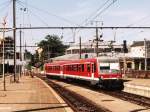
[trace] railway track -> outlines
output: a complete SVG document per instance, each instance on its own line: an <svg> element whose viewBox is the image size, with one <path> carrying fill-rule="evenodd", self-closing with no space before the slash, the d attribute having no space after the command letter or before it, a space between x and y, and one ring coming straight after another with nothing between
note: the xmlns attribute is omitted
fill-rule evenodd
<svg viewBox="0 0 150 112"><path fill-rule="evenodd" d="M110 95L114 97L116 97L123 100L128 101L132 103L136 103L134 104L140 105L145 107L150 108L150 98L142 96L129 93L121 91L114 91L110 92L106 91L100 91L106 94Z"/></svg>
<svg viewBox="0 0 150 112"><path fill-rule="evenodd" d="M59 85L51 81L47 78L39 75L35 75L38 77L42 79L43 80L57 92L65 101L75 112L112 112L108 110L102 107L101 107L90 100L78 94L67 89L66 88Z"/></svg>
<svg viewBox="0 0 150 112"><path fill-rule="evenodd" d="M121 99L125 101L126 101L139 105L143 106L147 108L150 108L150 98L142 96L129 93L121 91L111 91L101 90L98 88L89 87L87 84L83 84L79 83L81 84L75 82L71 83L70 81L71 84L81 86L88 89L93 89L91 90L95 91L105 94ZM77 98L77 102L80 101L80 98L83 100L83 104L82 102L81 107L82 109L82 105L88 104L89 103L85 103L84 101L91 102L89 99L82 99L82 97L76 93L72 93L75 95L72 95L79 98L78 100ZM95 107L94 106L90 106L95 108L93 109L93 108L88 109L91 110L88 112L95 112L95 111L97 112L97 110L93 110L95 109L98 107L99 110L99 106L97 106L93 101L91 105L93 105L94 103ZM107 112L110 110L103 109L99 112L104 112L102 111L106 112L107 110ZM70 106L75 102L70 101L72 102L71 103ZM80 108L80 106L78 106L78 102L76 106ZM53 87L56 88L58 87ZM59 92L62 93L64 92ZM65 91L67 91L66 89ZM65 92L64 94L66 94ZM66 84L66 81L65 82Z"/></svg>

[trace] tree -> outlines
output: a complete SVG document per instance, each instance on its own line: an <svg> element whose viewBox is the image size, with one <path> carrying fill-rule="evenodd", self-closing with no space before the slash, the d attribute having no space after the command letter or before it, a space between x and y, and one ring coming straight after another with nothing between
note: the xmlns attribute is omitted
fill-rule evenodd
<svg viewBox="0 0 150 112"><path fill-rule="evenodd" d="M64 55L65 51L68 46L64 45L60 39L57 35L47 35L45 38L45 40L40 41L38 45L38 47L42 48L43 50L41 55L41 59L39 59L43 61L48 59L51 58L59 56Z"/></svg>
<svg viewBox="0 0 150 112"><path fill-rule="evenodd" d="M29 51L25 49L24 57L25 59L29 59L30 60L32 55Z"/></svg>

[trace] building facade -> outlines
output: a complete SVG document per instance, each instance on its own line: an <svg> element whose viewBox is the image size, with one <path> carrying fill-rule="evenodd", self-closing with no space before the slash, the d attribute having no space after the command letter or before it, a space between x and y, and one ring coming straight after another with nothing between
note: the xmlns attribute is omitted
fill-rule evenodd
<svg viewBox="0 0 150 112"><path fill-rule="evenodd" d="M4 50L4 54L5 68L5 73L9 72L12 73L14 72L14 41L12 37L5 37L4 42L4 49L3 46L3 41L0 42L0 75L2 73L3 67L3 48ZM16 64L17 70L15 71L19 72L20 66L19 57L19 53L16 53Z"/></svg>

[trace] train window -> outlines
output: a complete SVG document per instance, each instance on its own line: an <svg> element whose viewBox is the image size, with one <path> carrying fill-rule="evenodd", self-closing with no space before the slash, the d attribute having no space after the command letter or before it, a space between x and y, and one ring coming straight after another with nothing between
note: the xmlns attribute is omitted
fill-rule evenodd
<svg viewBox="0 0 150 112"><path fill-rule="evenodd" d="M90 69L90 64L87 64L87 72L91 72L90 71L91 67Z"/></svg>
<svg viewBox="0 0 150 112"><path fill-rule="evenodd" d="M73 66L72 64L71 67L71 71L74 71Z"/></svg>
<svg viewBox="0 0 150 112"><path fill-rule="evenodd" d="M84 64L81 64L82 70L83 73L84 71Z"/></svg>
<svg viewBox="0 0 150 112"><path fill-rule="evenodd" d="M67 65L68 67L68 71L70 71L70 67L71 66Z"/></svg>
<svg viewBox="0 0 150 112"><path fill-rule="evenodd" d="M76 70L78 73L78 63L76 66Z"/></svg>
<svg viewBox="0 0 150 112"><path fill-rule="evenodd" d="M73 70L76 71L77 71L77 66L75 65L73 65Z"/></svg>
<svg viewBox="0 0 150 112"><path fill-rule="evenodd" d="M96 63L94 63L94 72L96 72Z"/></svg>
<svg viewBox="0 0 150 112"><path fill-rule="evenodd" d="M78 66L78 71L81 72L81 67L79 63Z"/></svg>
<svg viewBox="0 0 150 112"><path fill-rule="evenodd" d="M66 71L70 70L69 69L67 65L65 65Z"/></svg>
<svg viewBox="0 0 150 112"><path fill-rule="evenodd" d="M71 67L72 66L68 65L68 70L71 71Z"/></svg>
<svg viewBox="0 0 150 112"><path fill-rule="evenodd" d="M94 64L92 64L92 73L94 73Z"/></svg>
<svg viewBox="0 0 150 112"><path fill-rule="evenodd" d="M69 71L71 71L71 67L72 66L68 65Z"/></svg>

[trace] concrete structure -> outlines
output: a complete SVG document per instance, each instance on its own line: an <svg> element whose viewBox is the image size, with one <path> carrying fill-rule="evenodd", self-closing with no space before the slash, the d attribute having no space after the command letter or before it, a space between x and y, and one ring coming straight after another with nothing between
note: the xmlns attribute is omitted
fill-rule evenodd
<svg viewBox="0 0 150 112"><path fill-rule="evenodd" d="M126 66L128 69L141 70L145 70L145 62L146 60L147 70L150 70L150 41L146 41L146 45L144 41L134 41L132 45L130 47L130 52L126 54L125 55Z"/></svg>
<svg viewBox="0 0 150 112"><path fill-rule="evenodd" d="M20 79L20 83L13 83L13 84L9 82L12 77L10 76L11 77L6 77L6 86L7 84L6 90L8 91L1 91L0 98L0 112L32 112L36 111L41 112L73 112L71 109L61 97L50 87L43 81L38 78L34 77L35 78L31 78L28 76L22 76ZM2 85L0 85L0 88L2 88ZM1 84L3 82L1 81L0 81Z"/></svg>
<svg viewBox="0 0 150 112"><path fill-rule="evenodd" d="M124 91L127 92L139 95L143 96L148 97L150 98L150 79L143 79L129 78L127 78L123 79L127 81L124 82Z"/></svg>
<svg viewBox="0 0 150 112"><path fill-rule="evenodd" d="M147 70L150 70L150 41L134 41L132 45L128 46L129 52L127 53L123 53L123 45L120 45L115 43L111 44L108 40L107 42L103 42L99 43L99 56L112 55L118 57L120 60L120 64L121 68L128 70L132 69L133 70L145 70L145 59L146 57L147 66ZM66 54L63 56L57 57L52 59L55 60L66 60L79 59L79 44L75 44L71 46L66 50ZM81 58L91 58L96 57L95 48L95 44L93 44L89 42L85 43L82 43L81 49L82 55L81 53Z"/></svg>
<svg viewBox="0 0 150 112"><path fill-rule="evenodd" d="M112 51L118 53L118 52L122 52L122 47L123 49L122 45L118 44L114 44L112 45L111 41L106 41L104 42L99 42L99 46L98 51L100 53L111 53ZM87 43L82 43L81 46L81 52L84 53L96 53L96 43L86 42ZM75 44L71 45L66 51L66 54L79 54L80 48L79 49L79 44Z"/></svg>
<svg viewBox="0 0 150 112"><path fill-rule="evenodd" d="M12 37L5 37L4 44L4 52L5 66L5 72L10 72L10 73L14 72L13 68L14 70L14 41ZM3 61L2 63L3 53L3 42L0 42L0 73L2 73L2 67ZM16 65L17 68L17 72L19 72L19 70L21 63L19 57L20 59L19 54L20 53L16 53L16 63L17 67Z"/></svg>

